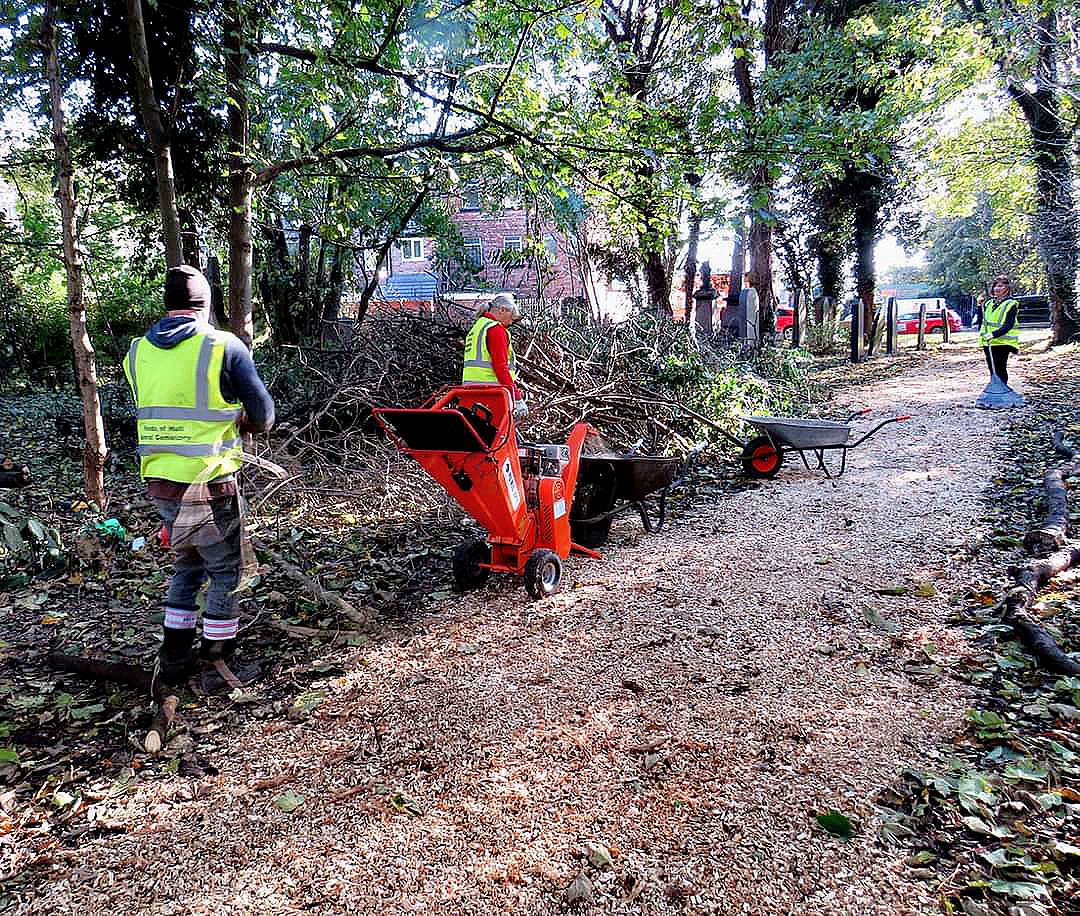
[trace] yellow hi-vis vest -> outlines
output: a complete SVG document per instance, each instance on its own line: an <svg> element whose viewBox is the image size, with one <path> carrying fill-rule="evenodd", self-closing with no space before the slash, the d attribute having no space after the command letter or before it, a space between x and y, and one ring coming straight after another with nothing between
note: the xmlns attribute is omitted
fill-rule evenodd
<svg viewBox="0 0 1080 916"><path fill-rule="evenodd" d="M1019 349L1019 305L1016 299L1010 298L999 301L991 298L984 303L982 321L980 327L979 342L980 346L1008 345ZM992 334L1004 326L1009 310L1015 308L1017 312L1012 328L1004 335L998 338L993 338Z"/></svg>
<svg viewBox="0 0 1080 916"><path fill-rule="evenodd" d="M133 341L123 366L136 403L141 476L186 483L211 481L241 468L243 449L237 424L242 412L242 404L226 401L221 393L220 375L224 357L226 336L210 327L170 348L159 348L144 337Z"/></svg>
<svg viewBox="0 0 1080 916"><path fill-rule="evenodd" d="M462 384L500 384L492 365L491 356L487 343L487 331L499 323L483 314L474 323L466 339L465 346L462 379ZM511 337L508 332L508 367L511 378L516 382L517 378L516 364Z"/></svg>

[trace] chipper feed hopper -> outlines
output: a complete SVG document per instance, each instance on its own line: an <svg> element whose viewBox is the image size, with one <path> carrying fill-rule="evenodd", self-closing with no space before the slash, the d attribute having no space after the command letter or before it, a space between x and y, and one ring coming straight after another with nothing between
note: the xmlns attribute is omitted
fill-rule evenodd
<svg viewBox="0 0 1080 916"><path fill-rule="evenodd" d="M562 564L573 550L597 558L596 552L572 543L569 516L579 470L582 447L594 428L584 423L575 424L565 445L519 444L508 391L499 385L469 385L443 389L419 409L381 408L374 411L378 421L401 450L414 458L488 533L487 541L467 540L456 549L453 562L454 577L463 589L481 585L492 570L523 576L526 589L533 598L556 593L562 577Z"/></svg>

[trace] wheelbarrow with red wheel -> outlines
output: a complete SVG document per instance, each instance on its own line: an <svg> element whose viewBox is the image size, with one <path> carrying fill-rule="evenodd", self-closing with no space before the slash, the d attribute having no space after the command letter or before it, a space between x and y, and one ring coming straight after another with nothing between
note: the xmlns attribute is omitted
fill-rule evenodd
<svg viewBox="0 0 1080 916"><path fill-rule="evenodd" d="M869 408L852 413L841 421L762 416L742 417L743 422L762 431L747 442L719 428L719 432L741 449L741 459L745 476L757 479L771 479L779 473L787 452L798 452L806 468L822 470L829 479L841 476L845 472L848 451L860 445L888 424L909 420L910 416L904 415L885 419L853 441L851 421L870 413ZM830 451L840 451L839 465L830 470L824 454ZM817 461L813 467L807 457L808 453Z"/></svg>
<svg viewBox="0 0 1080 916"><path fill-rule="evenodd" d="M420 408L377 408L372 413L398 448L415 459L487 532L487 541L467 540L456 549L452 566L455 579L462 589L479 587L493 570L522 576L528 593L535 598L554 594L560 586L563 563L573 551L597 558L600 554L572 542L569 518L584 442L595 430L586 423L575 424L565 444L519 444L508 391L499 385L465 385L442 389Z"/></svg>

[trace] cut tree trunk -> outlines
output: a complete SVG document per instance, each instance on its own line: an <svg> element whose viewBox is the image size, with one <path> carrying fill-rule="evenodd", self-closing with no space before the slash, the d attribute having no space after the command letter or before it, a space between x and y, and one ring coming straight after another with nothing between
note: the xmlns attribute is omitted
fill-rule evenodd
<svg viewBox="0 0 1080 916"><path fill-rule="evenodd" d="M1038 528L1030 530L1025 534L1024 545L1028 552L1038 556L1045 556L1065 544L1069 522L1066 482L1069 478L1080 477L1080 457L1075 450L1064 443L1063 430L1054 431L1052 438L1055 451L1069 459L1069 464L1047 470L1044 476L1044 485L1048 506L1048 513Z"/></svg>
<svg viewBox="0 0 1080 916"><path fill-rule="evenodd" d="M164 685L153 677L153 672L140 666L127 663L110 662L53 652L46 657L50 667L92 679L128 685L146 693L158 704L158 709L143 742L144 749L149 753L157 753L163 746L169 729L175 717L178 701L176 696L168 693Z"/></svg>
<svg viewBox="0 0 1080 916"><path fill-rule="evenodd" d="M1025 534L1023 541L1025 549L1030 553L1037 556L1045 556L1065 544L1068 525L1067 493L1062 468L1051 468L1044 474L1044 487L1048 504L1048 513L1039 528L1030 530Z"/></svg>
<svg viewBox="0 0 1080 916"><path fill-rule="evenodd" d="M0 489L8 489L19 488L27 486L32 482L32 477L28 468L24 466L19 467L0 469Z"/></svg>

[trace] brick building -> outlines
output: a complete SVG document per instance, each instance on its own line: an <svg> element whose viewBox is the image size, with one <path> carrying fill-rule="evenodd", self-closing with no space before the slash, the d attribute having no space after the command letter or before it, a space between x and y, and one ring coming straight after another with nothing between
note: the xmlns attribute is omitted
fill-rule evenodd
<svg viewBox="0 0 1080 916"><path fill-rule="evenodd" d="M588 298L578 239L565 237L554 225L538 219L535 214L521 207L504 207L493 212L482 207L479 193L467 192L457 202L457 207L451 218L463 237L463 264L439 263L436 257L437 240L408 232L391 249L389 263L380 290L385 300L432 299L436 293L447 294L478 292L510 291L523 298L560 299L570 297Z"/></svg>

